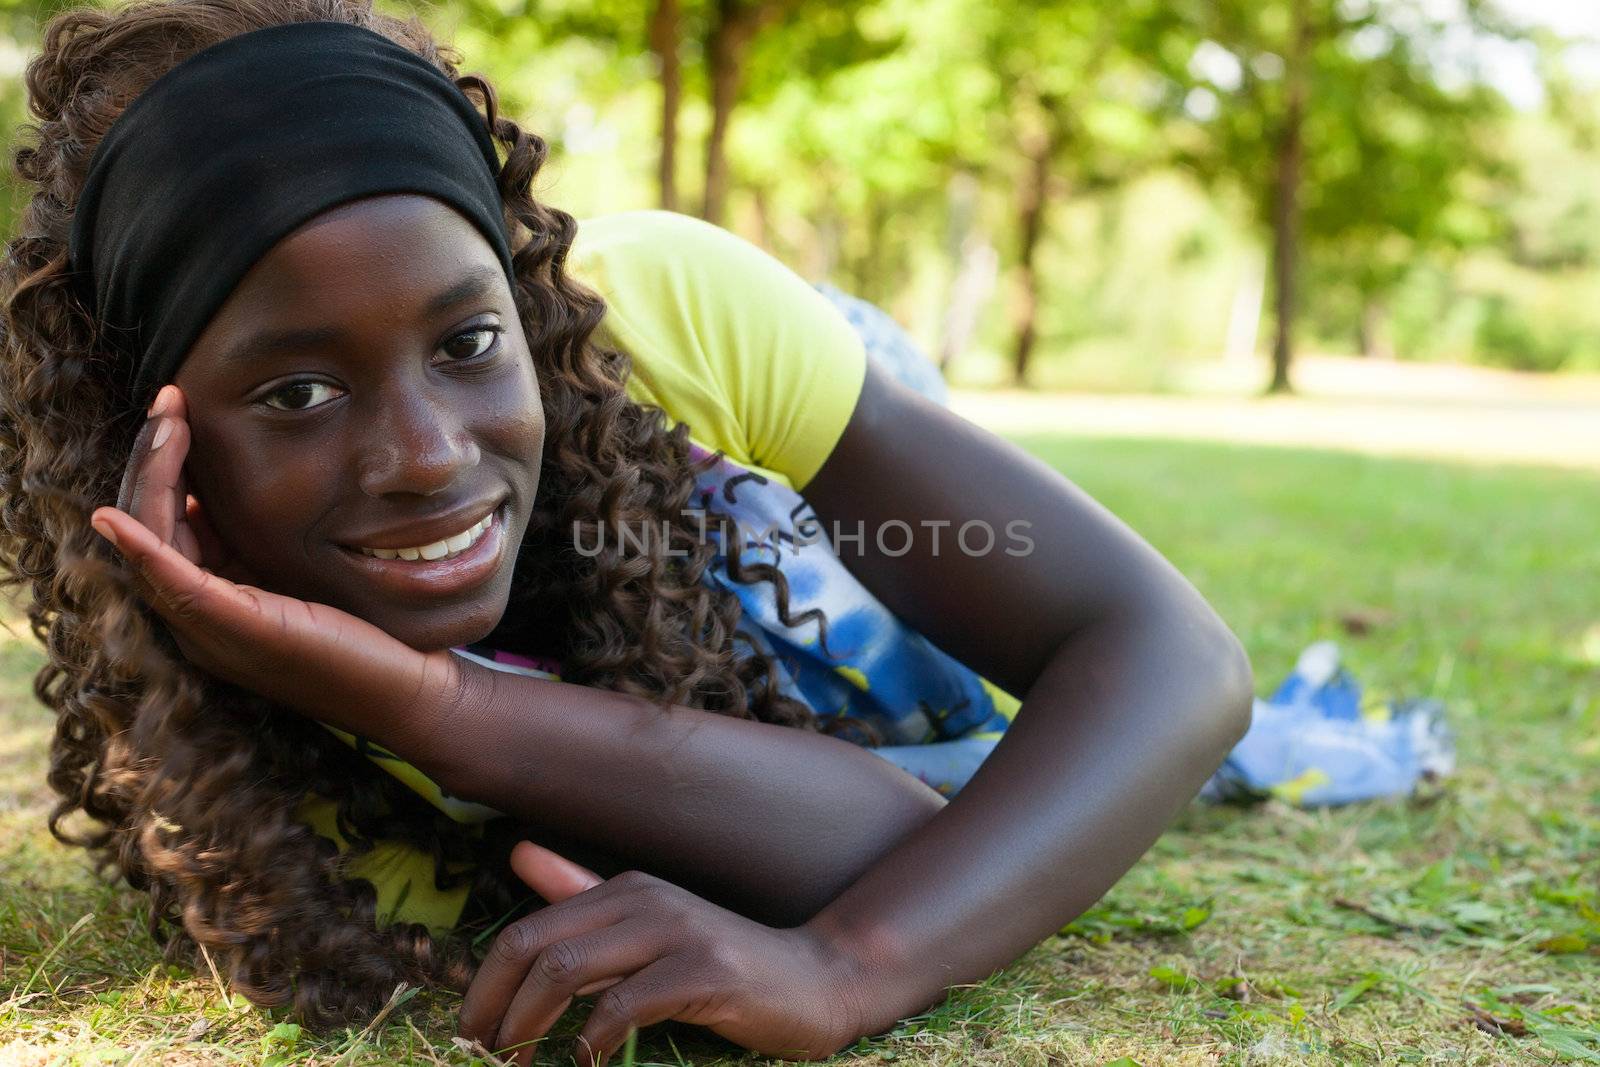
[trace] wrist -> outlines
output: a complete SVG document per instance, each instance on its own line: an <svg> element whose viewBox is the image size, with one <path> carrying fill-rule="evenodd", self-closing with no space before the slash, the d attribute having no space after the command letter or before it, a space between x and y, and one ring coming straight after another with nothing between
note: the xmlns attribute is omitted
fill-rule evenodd
<svg viewBox="0 0 1600 1067"><path fill-rule="evenodd" d="M840 1030L840 1048L862 1037L882 1033L919 1008L915 991L902 988L900 978L908 972L900 964L902 954L894 939L882 931L867 937L844 926L829 914L830 907L792 931L806 940L817 959L820 972L824 975L832 1007L831 1017L837 1020Z"/></svg>
<svg viewBox="0 0 1600 1067"><path fill-rule="evenodd" d="M459 747L450 742L475 709L484 708L490 698L494 672L446 650L427 654L420 681L402 702L394 721L393 737L388 747L448 789L445 779L451 774L452 755Z"/></svg>

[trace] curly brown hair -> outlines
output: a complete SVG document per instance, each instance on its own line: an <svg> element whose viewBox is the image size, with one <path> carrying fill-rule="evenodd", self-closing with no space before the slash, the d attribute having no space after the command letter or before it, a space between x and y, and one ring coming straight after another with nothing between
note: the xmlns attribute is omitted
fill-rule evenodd
<svg viewBox="0 0 1600 1067"><path fill-rule="evenodd" d="M497 113L496 92L481 75L458 75L459 53L435 40L419 20L375 13L369 0L144 0L119 9L77 8L53 16L25 73L32 118L13 154L14 170L33 190L0 270L0 591L25 587L30 628L48 652L34 692L57 716L47 781L61 797L48 820L53 833L151 897L151 930L173 959L206 951L234 987L262 1006L291 1005L294 1016L315 1029L366 1019L400 982L464 989L476 964L464 934L433 938L421 924L378 925L373 884L350 874L349 861L381 838L406 842L433 855L441 889L469 877L474 901L498 914L527 896L504 862L505 834L469 835L392 777L302 716L202 673L183 659L163 621L140 601L120 560L88 524L93 508L113 503L143 413L118 388L127 354L102 332L69 285L67 238L87 164L111 124L143 88L194 52L235 35L281 23L331 19L375 30L437 66L472 98L505 156L498 182L514 252L515 300L536 366L548 428L535 514L519 551L510 607L489 640L501 648L559 654L563 680L803 729L825 728L807 706L780 693L770 657L734 651L741 609L737 598L700 581L717 548L684 518L695 488L685 423L667 430L660 407L635 403L624 392L631 358L592 340L605 302L564 274L577 223L569 214L535 202L530 185L547 157L547 143ZM643 550L578 553L562 531L591 544L601 523L664 531ZM336 801L346 852L295 818L295 807L310 792ZM740 582L771 581L785 622L827 622L816 608L790 620L785 576L770 563L741 566L735 552L728 570ZM726 545L737 534L729 518L700 502Z"/></svg>

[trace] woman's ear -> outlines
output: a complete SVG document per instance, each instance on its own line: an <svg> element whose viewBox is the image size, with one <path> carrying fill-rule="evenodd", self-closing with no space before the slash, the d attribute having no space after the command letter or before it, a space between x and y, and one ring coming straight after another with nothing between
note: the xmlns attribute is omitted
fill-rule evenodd
<svg viewBox="0 0 1600 1067"><path fill-rule="evenodd" d="M523 840L512 848L510 864L515 874L549 903L556 903L601 883L604 879L594 872L528 840Z"/></svg>

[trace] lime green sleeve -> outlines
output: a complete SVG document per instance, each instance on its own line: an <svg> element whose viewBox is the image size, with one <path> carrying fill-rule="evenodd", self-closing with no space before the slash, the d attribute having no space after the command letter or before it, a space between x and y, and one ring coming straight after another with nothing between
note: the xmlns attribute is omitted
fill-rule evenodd
<svg viewBox="0 0 1600 1067"><path fill-rule="evenodd" d="M825 298L779 260L732 233L692 217L664 211L634 211L583 220L567 264L574 277L598 290L609 304L598 338L630 353L635 367L628 389L635 400L658 404L673 422L688 422L691 438L709 449L721 448L734 461L783 478L797 491L808 483L832 451L851 416L865 376L866 354L854 328Z"/></svg>

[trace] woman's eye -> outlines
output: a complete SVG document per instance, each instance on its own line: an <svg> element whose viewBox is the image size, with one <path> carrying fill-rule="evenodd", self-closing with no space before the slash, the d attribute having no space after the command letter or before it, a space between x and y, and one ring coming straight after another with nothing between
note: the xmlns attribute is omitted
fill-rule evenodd
<svg viewBox="0 0 1600 1067"><path fill-rule="evenodd" d="M449 339L444 347L460 361L469 360L485 354L495 348L498 335L504 331L499 326L481 326L464 331Z"/></svg>
<svg viewBox="0 0 1600 1067"><path fill-rule="evenodd" d="M277 410L302 411L318 406L323 402L315 399L317 390L325 390L331 393L337 391L336 387L324 382L308 381L291 382L262 397L262 402ZM278 400L285 401L281 403L274 403Z"/></svg>

